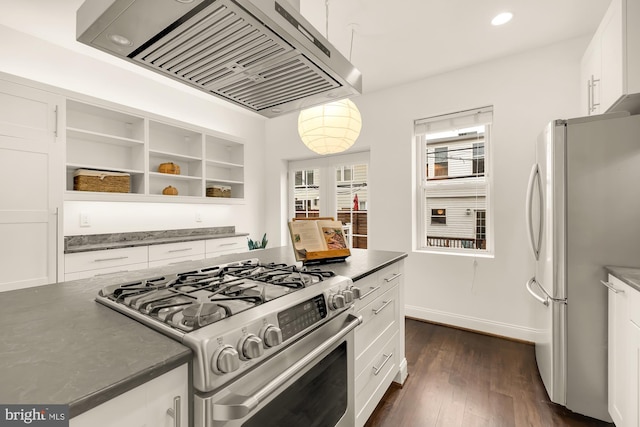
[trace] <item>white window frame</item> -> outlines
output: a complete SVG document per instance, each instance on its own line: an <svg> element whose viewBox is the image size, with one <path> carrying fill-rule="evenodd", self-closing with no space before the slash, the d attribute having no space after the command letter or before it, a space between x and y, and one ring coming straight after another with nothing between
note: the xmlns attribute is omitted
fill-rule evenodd
<svg viewBox="0 0 640 427"><path fill-rule="evenodd" d="M481 257L493 257L495 252L495 236L493 224L494 213L492 191L493 186L492 137L493 106L479 108L414 121L414 134L416 158L416 212L414 236L415 242L414 250L419 252ZM427 246L426 237L426 224L431 218L431 210L427 208L427 179L426 134L442 130L467 128L473 126L474 120L478 120L477 124L486 124L484 140L484 187L486 195L485 218L485 230L487 242L486 249L449 248L445 247ZM429 180L429 187L459 185L453 180L448 180L439 181ZM444 205L442 208L447 209L449 215L449 209ZM475 225L475 212L473 216Z"/></svg>

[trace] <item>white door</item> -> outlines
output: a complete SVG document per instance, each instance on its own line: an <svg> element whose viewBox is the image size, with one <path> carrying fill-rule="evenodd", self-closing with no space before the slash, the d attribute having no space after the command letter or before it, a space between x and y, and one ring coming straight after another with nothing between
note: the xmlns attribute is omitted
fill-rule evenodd
<svg viewBox="0 0 640 427"><path fill-rule="evenodd" d="M62 179L61 144L56 137L57 105L60 98L53 94L0 79L0 158L2 162L0 169L0 234L2 241L0 248L0 291L43 285L57 281L57 257L58 247L57 232L60 222L59 215L62 204Z"/></svg>

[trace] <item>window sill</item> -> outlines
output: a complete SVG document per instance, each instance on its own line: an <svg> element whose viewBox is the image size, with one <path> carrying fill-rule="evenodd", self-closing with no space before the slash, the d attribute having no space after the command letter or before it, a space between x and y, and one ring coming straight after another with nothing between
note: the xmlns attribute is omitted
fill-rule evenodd
<svg viewBox="0 0 640 427"><path fill-rule="evenodd" d="M491 259L495 258L494 253L490 252L485 252L463 251L459 249L453 249L449 250L443 249L427 249L422 248L418 249L415 249L411 252L421 254L442 255L453 256L469 257Z"/></svg>

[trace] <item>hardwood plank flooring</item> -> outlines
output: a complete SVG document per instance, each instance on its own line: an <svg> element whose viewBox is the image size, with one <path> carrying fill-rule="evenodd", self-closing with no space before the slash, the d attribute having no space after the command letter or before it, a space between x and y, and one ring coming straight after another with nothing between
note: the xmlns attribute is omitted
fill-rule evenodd
<svg viewBox="0 0 640 427"><path fill-rule="evenodd" d="M533 427L569 426L574 427L613 427L614 425L573 413L565 408L549 401L537 369L533 345L406 318L406 356L409 374L404 386L392 385L364 427L518 427L522 426Z"/></svg>

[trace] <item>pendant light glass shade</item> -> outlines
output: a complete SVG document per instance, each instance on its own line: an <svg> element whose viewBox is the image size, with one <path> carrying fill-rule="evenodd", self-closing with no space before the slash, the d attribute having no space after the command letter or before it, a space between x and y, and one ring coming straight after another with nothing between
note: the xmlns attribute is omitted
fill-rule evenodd
<svg viewBox="0 0 640 427"><path fill-rule="evenodd" d="M298 119L298 132L304 144L315 153L323 155L337 153L344 151L351 147L359 136L362 123L360 112L352 101L348 99L343 99L307 109L300 112Z"/></svg>

